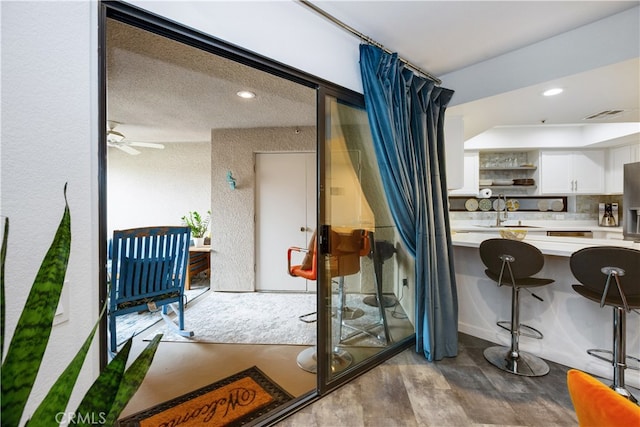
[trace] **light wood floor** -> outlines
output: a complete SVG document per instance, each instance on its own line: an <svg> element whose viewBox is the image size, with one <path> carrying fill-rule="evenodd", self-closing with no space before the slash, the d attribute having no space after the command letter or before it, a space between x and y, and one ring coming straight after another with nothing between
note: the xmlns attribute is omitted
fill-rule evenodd
<svg viewBox="0 0 640 427"><path fill-rule="evenodd" d="M544 377L530 378L509 374L494 367L484 360L482 352L488 345L487 341L460 334L459 356L432 363L427 361L412 349L408 349L381 365L279 423L278 427L349 426L439 426L576 426L577 422L566 386L567 367L550 362L550 373Z"/></svg>
<svg viewBox="0 0 640 427"><path fill-rule="evenodd" d="M528 378L505 373L486 362L481 352L491 343L460 333L459 356L430 363L411 348L293 414L276 425L281 427L434 426L576 426L577 422L566 386L567 367L549 361L550 373L544 377ZM300 396L316 389L316 376L297 368L296 357L305 346L175 343L163 342L142 385L122 413L124 417L212 383L255 365L292 395ZM147 344L139 338L134 340L133 357ZM632 389L633 394L640 398L640 391Z"/></svg>

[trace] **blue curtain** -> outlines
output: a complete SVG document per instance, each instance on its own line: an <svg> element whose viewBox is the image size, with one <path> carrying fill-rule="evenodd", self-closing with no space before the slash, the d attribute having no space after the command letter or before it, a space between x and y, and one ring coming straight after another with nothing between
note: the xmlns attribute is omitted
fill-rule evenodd
<svg viewBox="0 0 640 427"><path fill-rule="evenodd" d="M416 299L416 350L423 353L429 361L456 356L458 351L457 331L458 309L447 203L444 148L444 114L454 91L436 86L431 80L416 75L399 60L396 54L387 54L375 46L360 45L360 61L366 108L372 133L377 160L390 210L404 245L415 259Z"/></svg>

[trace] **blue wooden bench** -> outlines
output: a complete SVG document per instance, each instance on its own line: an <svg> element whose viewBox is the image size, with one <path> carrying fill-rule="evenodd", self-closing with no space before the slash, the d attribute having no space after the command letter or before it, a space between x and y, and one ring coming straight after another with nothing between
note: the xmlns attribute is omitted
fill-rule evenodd
<svg viewBox="0 0 640 427"><path fill-rule="evenodd" d="M165 226L161 227L148 227L114 231L111 247L112 254L111 279L109 294L109 313L110 349L113 354L117 351L116 332L116 316L144 310L155 311L161 308L163 318L179 334L185 336L193 336L193 332L184 330L184 289L185 279L188 272L187 264L189 255L190 233L189 227ZM178 324L168 317L168 307L177 314Z"/></svg>

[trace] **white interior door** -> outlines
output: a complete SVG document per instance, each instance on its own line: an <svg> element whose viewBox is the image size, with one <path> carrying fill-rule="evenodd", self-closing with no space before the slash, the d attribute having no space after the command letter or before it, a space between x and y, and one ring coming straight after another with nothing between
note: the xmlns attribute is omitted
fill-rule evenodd
<svg viewBox="0 0 640 427"><path fill-rule="evenodd" d="M287 249L292 246L307 248L316 224L316 153L291 152L293 153L256 153L256 291L315 291L315 282L292 277L287 272ZM299 264L303 258L299 256L293 259Z"/></svg>

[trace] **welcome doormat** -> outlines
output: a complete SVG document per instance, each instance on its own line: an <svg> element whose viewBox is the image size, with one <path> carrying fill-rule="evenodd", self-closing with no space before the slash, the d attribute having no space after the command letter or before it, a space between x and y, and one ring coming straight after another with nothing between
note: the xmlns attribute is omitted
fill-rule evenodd
<svg viewBox="0 0 640 427"><path fill-rule="evenodd" d="M185 427L194 426L241 426L263 415L273 409L294 398L268 378L264 373L255 366L207 386L181 396L120 420L118 424L123 427L144 427L177 426Z"/></svg>

